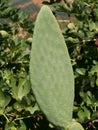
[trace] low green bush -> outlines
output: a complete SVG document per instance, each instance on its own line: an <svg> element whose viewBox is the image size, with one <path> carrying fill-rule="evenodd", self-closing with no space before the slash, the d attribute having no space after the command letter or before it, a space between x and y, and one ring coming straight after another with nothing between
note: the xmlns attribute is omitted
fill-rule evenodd
<svg viewBox="0 0 98 130"><path fill-rule="evenodd" d="M29 59L30 50L30 46L32 41L32 37L34 24L32 21L28 20L29 19L29 15L27 14L23 14L25 13L20 10L21 9L13 8L7 0L1 0L0 3L0 129L5 130L17 130L15 129L27 130L26 125L23 120L23 119L31 117L33 121L33 115L35 111L38 108L33 108L35 103L34 97L31 91L30 85L29 74L29 65L30 57Z"/></svg>
<svg viewBox="0 0 98 130"><path fill-rule="evenodd" d="M34 26L34 22L29 20L29 15L16 8L12 8L10 4L7 0L1 0L0 3L0 62L0 130L16 130L20 129L21 130L38 129L42 130L51 129L58 129L56 128L51 128L49 123L37 106L31 87L29 76L30 51L31 47L33 30ZM57 12L63 12L63 16L67 16L67 20L58 20L59 24L64 25L63 30L63 34L69 53L74 73L75 83L75 95L73 113L73 118L77 121L81 123L85 130L97 130L98 128L97 122L98 122L97 116L98 110L98 21L98 0L75 0L71 6L67 2L62 3L61 0L50 0L50 2L43 2L51 6L54 14Z"/></svg>

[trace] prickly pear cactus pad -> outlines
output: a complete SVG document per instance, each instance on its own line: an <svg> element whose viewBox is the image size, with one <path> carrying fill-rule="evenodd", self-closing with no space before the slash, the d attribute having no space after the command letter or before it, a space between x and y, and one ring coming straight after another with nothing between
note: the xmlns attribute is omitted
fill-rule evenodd
<svg viewBox="0 0 98 130"><path fill-rule="evenodd" d="M74 96L74 80L72 68L71 64L70 59L66 45L60 29L58 24L49 7L47 6L43 6L40 11L37 18L35 25L31 52L30 61L30 76L32 88L33 91L37 102L40 108L46 116L48 120L52 123L57 126L65 127L69 121L70 122L72 119L73 104Z"/></svg>
<svg viewBox="0 0 98 130"><path fill-rule="evenodd" d="M81 124L75 121L72 121L67 127L65 130L84 130L84 129Z"/></svg>

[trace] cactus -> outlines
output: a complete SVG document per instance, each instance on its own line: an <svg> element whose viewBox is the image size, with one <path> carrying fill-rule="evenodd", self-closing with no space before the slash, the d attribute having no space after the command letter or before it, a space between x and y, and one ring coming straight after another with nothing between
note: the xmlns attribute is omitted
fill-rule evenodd
<svg viewBox="0 0 98 130"><path fill-rule="evenodd" d="M32 89L34 93L37 102L40 108L47 118L53 125L61 127L65 129L72 120L73 105L74 95L74 79L73 72L70 59L66 45L60 29L58 24L56 20L48 6L43 6L38 15L35 25L33 39L31 51L30 60L30 77Z"/></svg>
<svg viewBox="0 0 98 130"><path fill-rule="evenodd" d="M68 126L67 126L65 130L84 130L80 123L79 123L74 120L71 121L73 122L70 122Z"/></svg>

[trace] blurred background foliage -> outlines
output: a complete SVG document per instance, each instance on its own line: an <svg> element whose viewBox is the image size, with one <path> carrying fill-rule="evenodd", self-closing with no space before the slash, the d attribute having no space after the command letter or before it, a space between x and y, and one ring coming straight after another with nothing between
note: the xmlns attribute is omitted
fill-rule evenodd
<svg viewBox="0 0 98 130"><path fill-rule="evenodd" d="M11 6L11 3L6 0L0 0L0 130L41 130L58 129L56 128L52 128L47 120L39 109L37 105L32 91L31 90L29 78L29 62L30 48L32 41L33 31L34 25L34 21L31 20L29 13L24 12L17 8ZM54 14L57 19L60 26L68 48L71 59L74 72L75 80L75 97L74 104L73 117L83 125L84 129L89 130L98 130L98 0L80 0L82 1L76 0L72 1L64 0L65 1L59 0L53 0L47 1L44 0L42 4L46 4L51 7Z"/></svg>

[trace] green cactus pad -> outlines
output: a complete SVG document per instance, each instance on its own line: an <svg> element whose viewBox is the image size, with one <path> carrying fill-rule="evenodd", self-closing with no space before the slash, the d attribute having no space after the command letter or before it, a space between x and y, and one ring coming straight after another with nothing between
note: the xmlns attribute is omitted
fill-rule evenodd
<svg viewBox="0 0 98 130"><path fill-rule="evenodd" d="M84 130L84 129L81 124L75 121L72 121L67 127L65 130Z"/></svg>
<svg viewBox="0 0 98 130"><path fill-rule="evenodd" d="M60 29L58 24L49 7L47 6L43 6L38 15L35 25L34 33L30 59L30 76L32 88L33 91L37 102L40 108L46 116L48 120L52 123L57 126L65 127L69 121L70 122L72 119L73 104L74 96L74 78L71 64L70 59L66 45Z"/></svg>

